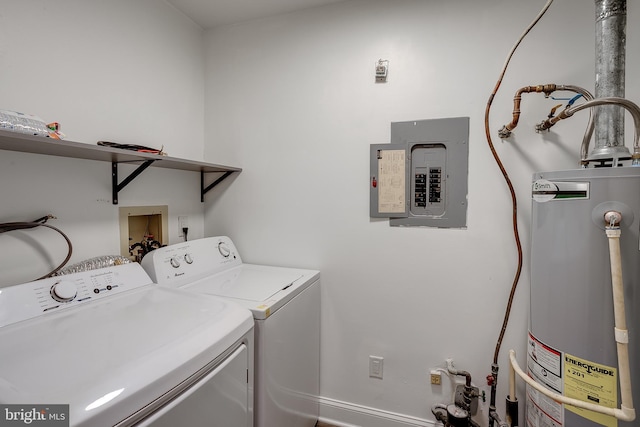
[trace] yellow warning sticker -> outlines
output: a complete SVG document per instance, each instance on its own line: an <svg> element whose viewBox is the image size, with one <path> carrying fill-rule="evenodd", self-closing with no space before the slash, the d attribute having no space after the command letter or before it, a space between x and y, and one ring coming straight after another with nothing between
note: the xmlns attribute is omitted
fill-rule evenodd
<svg viewBox="0 0 640 427"><path fill-rule="evenodd" d="M612 408L617 407L617 369L596 363L565 353L564 358L565 381L564 386L564 396ZM592 421L607 427L617 427L617 421L614 417L574 407L569 405L564 405L566 409Z"/></svg>

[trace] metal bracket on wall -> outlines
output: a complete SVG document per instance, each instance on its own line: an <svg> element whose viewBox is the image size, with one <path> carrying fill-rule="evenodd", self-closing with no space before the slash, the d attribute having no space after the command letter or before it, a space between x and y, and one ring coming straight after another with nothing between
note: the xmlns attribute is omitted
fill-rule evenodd
<svg viewBox="0 0 640 427"><path fill-rule="evenodd" d="M204 194L235 172L242 172L240 168L152 154L99 145L95 145L64 140L56 140L52 142L50 138L44 138L40 136L28 135L0 129L0 151L4 150L95 161L108 162L112 164L112 201L114 205L118 204L118 193L146 169L151 166L167 169L197 172L201 172L201 200L204 201ZM120 183L118 181L118 163L134 163L139 166ZM205 187L203 173L223 173L213 184Z"/></svg>
<svg viewBox="0 0 640 427"><path fill-rule="evenodd" d="M204 177L207 172L203 171L201 171L201 202L204 202L204 197L206 193L215 187L228 177L234 172L232 171L227 171L223 173L223 175L218 178L212 183L205 187L205 181Z"/></svg>
<svg viewBox="0 0 640 427"><path fill-rule="evenodd" d="M150 159L145 161L141 164L123 180L119 184L118 179L118 163L128 163L130 162L112 162L112 200L114 205L118 205L118 193L123 189L144 171L153 164L156 160ZM205 184L205 174L207 173L222 172L220 171L208 171L200 170L201 178L201 202L204 202L204 198L205 194L215 187L228 177L235 171L226 171L212 183L208 185Z"/></svg>
<svg viewBox="0 0 640 427"><path fill-rule="evenodd" d="M118 203L118 193L138 176L146 169L153 164L156 160L146 160L139 166L120 183L118 183L118 162L112 162L112 203L117 206Z"/></svg>

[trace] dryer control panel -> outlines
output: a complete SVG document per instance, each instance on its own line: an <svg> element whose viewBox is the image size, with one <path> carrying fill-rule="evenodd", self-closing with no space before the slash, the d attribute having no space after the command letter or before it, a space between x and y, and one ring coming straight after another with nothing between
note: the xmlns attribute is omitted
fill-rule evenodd
<svg viewBox="0 0 640 427"><path fill-rule="evenodd" d="M0 327L38 316L98 299L109 297L118 293L148 285L153 282L139 264L131 263L116 266L48 278L0 289Z"/></svg>

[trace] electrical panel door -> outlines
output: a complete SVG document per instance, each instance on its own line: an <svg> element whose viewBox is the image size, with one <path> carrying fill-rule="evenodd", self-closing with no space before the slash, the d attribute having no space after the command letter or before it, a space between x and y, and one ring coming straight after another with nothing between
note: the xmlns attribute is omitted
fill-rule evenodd
<svg viewBox="0 0 640 427"><path fill-rule="evenodd" d="M393 216L406 216L408 212L408 193L406 184L407 180L408 156L406 152L406 144L372 144L371 149L370 216L386 218Z"/></svg>
<svg viewBox="0 0 640 427"><path fill-rule="evenodd" d="M370 151L370 216L376 218L382 217L389 218L391 226L421 226L466 228L469 120L465 117L391 123L391 144L372 144Z"/></svg>

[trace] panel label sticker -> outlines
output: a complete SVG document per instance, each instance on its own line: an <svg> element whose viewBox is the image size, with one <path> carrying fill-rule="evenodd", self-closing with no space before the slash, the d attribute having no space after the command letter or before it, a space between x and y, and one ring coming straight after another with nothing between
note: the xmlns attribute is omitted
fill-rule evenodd
<svg viewBox="0 0 640 427"><path fill-rule="evenodd" d="M405 178L406 172L406 150L379 150L378 165L378 211L382 213L404 213L406 209Z"/></svg>

